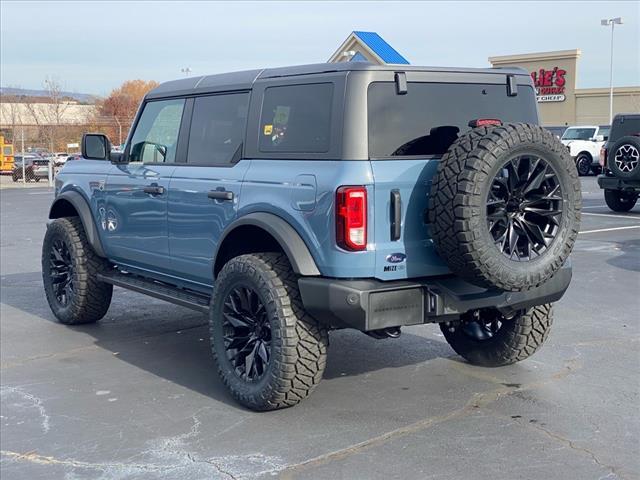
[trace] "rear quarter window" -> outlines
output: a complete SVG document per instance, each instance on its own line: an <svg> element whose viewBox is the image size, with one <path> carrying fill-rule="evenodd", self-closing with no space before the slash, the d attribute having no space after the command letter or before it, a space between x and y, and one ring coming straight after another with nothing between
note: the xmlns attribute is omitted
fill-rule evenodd
<svg viewBox="0 0 640 480"><path fill-rule="evenodd" d="M326 153L330 150L331 128L331 108L333 101L333 83L310 84L270 87L265 90L259 128L259 150L263 152L288 153Z"/></svg>
<svg viewBox="0 0 640 480"><path fill-rule="evenodd" d="M611 128L609 140L612 141L616 141L625 136L640 136L640 117L618 117L614 119L613 125Z"/></svg>
<svg viewBox="0 0 640 480"><path fill-rule="evenodd" d="M371 158L380 158L402 156L442 155L456 139L470 129L468 123L472 120L483 118L498 119L504 123L513 122L538 123L534 88L519 85L517 96L511 97L507 95L506 85L477 84L435 83L409 82L406 95L397 95L394 82L374 82L368 88L368 130L369 152Z"/></svg>

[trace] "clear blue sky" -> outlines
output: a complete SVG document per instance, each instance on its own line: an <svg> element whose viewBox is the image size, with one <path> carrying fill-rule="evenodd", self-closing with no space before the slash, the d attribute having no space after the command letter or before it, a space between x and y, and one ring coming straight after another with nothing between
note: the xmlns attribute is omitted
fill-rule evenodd
<svg viewBox="0 0 640 480"><path fill-rule="evenodd" d="M244 69L326 61L353 29L377 31L413 64L449 66L488 66L487 57L496 55L580 48L578 85L583 88L609 86L609 29L600 26L600 18L623 16L625 24L616 30L615 85L640 85L640 2L588 1L575 2L549 1L523 2L507 1L485 2L228 2L124 2L14 2L2 0L0 8L1 36L0 41L1 85L40 88L47 75L56 78L70 91L103 95L127 79L141 78L163 81L180 77L182 67L191 67L194 75Z"/></svg>

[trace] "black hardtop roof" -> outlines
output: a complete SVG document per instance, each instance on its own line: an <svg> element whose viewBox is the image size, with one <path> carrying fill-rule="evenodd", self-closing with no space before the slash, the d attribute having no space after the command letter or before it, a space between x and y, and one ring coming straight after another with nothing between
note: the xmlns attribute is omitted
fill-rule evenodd
<svg viewBox="0 0 640 480"><path fill-rule="evenodd" d="M191 77L165 82L147 94L147 98L155 98L193 93L200 93L209 91L242 90L250 89L255 81L261 79L286 77L304 75L357 71L448 72L463 73L494 74L529 75L527 71L521 68L473 68L439 67L399 65L378 65L366 62L341 62L339 63L325 63L251 70Z"/></svg>

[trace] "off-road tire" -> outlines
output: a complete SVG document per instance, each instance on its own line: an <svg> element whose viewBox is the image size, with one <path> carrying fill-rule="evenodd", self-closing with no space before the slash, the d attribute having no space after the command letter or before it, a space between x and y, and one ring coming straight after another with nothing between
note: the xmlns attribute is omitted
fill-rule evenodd
<svg viewBox="0 0 640 480"><path fill-rule="evenodd" d="M460 324L456 327L450 327L444 324L440 324L442 332L453 350L472 364L485 367L498 367L512 364L526 359L535 353L541 346L547 338L553 321L553 312L551 303L534 307L517 315L512 319L504 321L501 327L493 337L485 340L477 340L468 336L462 329Z"/></svg>
<svg viewBox="0 0 640 480"><path fill-rule="evenodd" d="M564 263L571 252L579 231L581 202L581 189L575 164L564 145L551 133L539 126L527 124L507 124L500 126L475 128L458 138L441 159L432 184L428 217L433 241L437 252L455 274L481 287L515 291L524 291L540 285L553 276ZM534 154L544 159L553 168L562 187L563 209L559 230L549 248L538 257L528 261L515 261L508 258L496 247L487 227L486 203L493 178L510 159L527 153Z"/></svg>
<svg viewBox="0 0 640 480"><path fill-rule="evenodd" d="M110 305L113 289L112 285L97 280L97 274L110 269L109 263L95 253L88 241L81 220L77 217L57 218L48 226L43 243L42 258L42 269L43 281L46 297L52 312L61 323L71 325L94 323L101 319L106 313ZM57 238L61 239L69 250L72 263L72 269L73 293L67 305L62 306L54 294L50 263L50 254L53 241Z"/></svg>
<svg viewBox="0 0 640 480"><path fill-rule="evenodd" d="M624 172L616 162L616 156L621 148L629 149L628 152L633 152L636 156L640 154L640 137L632 136L624 136L614 143L608 149L609 154L607 156L608 167L616 177L628 180L640 180L640 158L635 162L635 166L630 171L624 170Z"/></svg>
<svg viewBox="0 0 640 480"><path fill-rule="evenodd" d="M592 158L588 155L583 153L579 155L576 159L576 166L579 176L587 176L591 173L591 168Z"/></svg>
<svg viewBox="0 0 640 480"><path fill-rule="evenodd" d="M297 279L286 256L280 253L258 253L239 256L232 259L223 267L217 277L211 302L210 319L211 346L219 376L233 397L244 406L257 411L273 410L293 406L308 396L320 382L325 368L328 343L328 330L304 311L298 288ZM222 313L224 300L230 291L238 284L248 285L257 293L267 312L271 328L271 357L266 371L262 377L255 381L246 380L237 375L226 353L223 336Z"/></svg>
<svg viewBox="0 0 640 480"><path fill-rule="evenodd" d="M609 189L605 189L604 194L605 202L610 209L615 212L628 212L635 206L638 198L638 194L631 192L623 192L619 190Z"/></svg>

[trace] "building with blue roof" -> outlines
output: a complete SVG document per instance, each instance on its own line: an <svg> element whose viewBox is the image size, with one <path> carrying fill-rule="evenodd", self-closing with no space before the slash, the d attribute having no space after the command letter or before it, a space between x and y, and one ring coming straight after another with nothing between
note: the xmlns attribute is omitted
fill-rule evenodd
<svg viewBox="0 0 640 480"><path fill-rule="evenodd" d="M389 44L376 32L353 31L331 57L328 62L333 63L349 61L357 61L370 62L376 64L402 64L406 65L410 62Z"/></svg>

